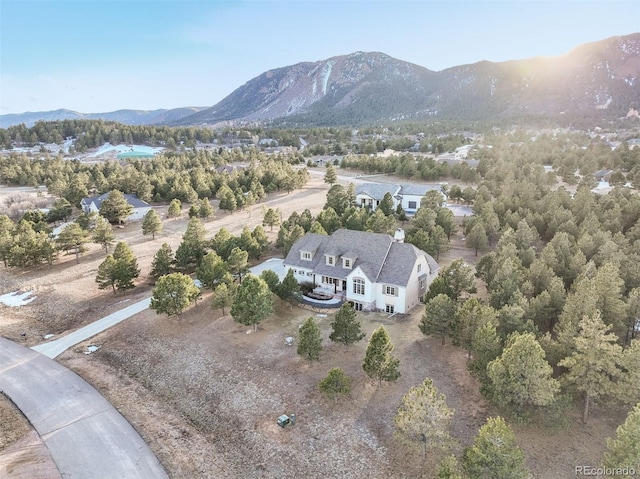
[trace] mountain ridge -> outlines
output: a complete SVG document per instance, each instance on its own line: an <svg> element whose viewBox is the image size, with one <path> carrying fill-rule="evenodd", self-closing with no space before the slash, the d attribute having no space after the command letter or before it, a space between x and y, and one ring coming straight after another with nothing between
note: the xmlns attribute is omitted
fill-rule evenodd
<svg viewBox="0 0 640 479"><path fill-rule="evenodd" d="M313 62L304 62L269 70L248 81L213 106L150 111L128 110L98 114L76 114L86 118L111 119L131 124L192 125L212 125L229 122L266 122L276 125L341 125L386 122L401 120L452 119L465 120L514 119L533 116L612 119L623 117L640 109L640 32L579 45L559 57L538 57L500 62L482 61L436 71L394 58L382 52L356 52ZM5 120L17 121L21 115L1 115L0 126L4 126ZM40 112L51 117L56 112Z"/></svg>

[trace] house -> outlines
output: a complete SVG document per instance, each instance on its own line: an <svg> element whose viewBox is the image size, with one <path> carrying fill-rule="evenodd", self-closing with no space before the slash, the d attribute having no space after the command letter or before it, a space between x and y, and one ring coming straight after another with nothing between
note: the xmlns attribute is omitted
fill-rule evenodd
<svg viewBox="0 0 640 479"><path fill-rule="evenodd" d="M420 200L425 196L428 191L438 191L446 198L439 185L413 184L405 184L403 185L391 184L365 183L356 186L355 191L356 201L356 205L362 207L367 207L374 211L379 205L386 193L390 193L393 199L393 204L394 210L400 203L408 216L414 215L420 206Z"/></svg>
<svg viewBox="0 0 640 479"><path fill-rule="evenodd" d="M601 182L609 182L611 175L613 172L613 170L607 169L603 169L594 173L594 177L596 181Z"/></svg>
<svg viewBox="0 0 640 479"><path fill-rule="evenodd" d="M339 229L330 236L308 233L294 244L284 261L285 270L291 269L299 283L309 282L315 288L353 303L356 310L365 311L383 311L391 314L396 313L405 314L417 305L438 273L439 265L431 256L412 245L404 242L404 232L399 228L394 237L384 234L343 229Z"/></svg>
<svg viewBox="0 0 640 479"><path fill-rule="evenodd" d="M147 212L151 210L151 206L146 202L138 198L132 194L124 194L123 196L134 209L132 214L127 219L127 221L141 220ZM108 198L110 192L97 196L82 199L80 204L82 209L85 213L98 212L103 201Z"/></svg>
<svg viewBox="0 0 640 479"><path fill-rule="evenodd" d="M216 167L215 170L219 173L225 173L230 174L234 172L239 172L243 171L247 168L246 167L242 165L232 165L227 164Z"/></svg>

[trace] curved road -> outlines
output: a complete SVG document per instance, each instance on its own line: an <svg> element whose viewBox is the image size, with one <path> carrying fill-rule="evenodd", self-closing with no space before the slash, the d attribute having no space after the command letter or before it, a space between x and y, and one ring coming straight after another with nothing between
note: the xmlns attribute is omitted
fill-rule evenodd
<svg viewBox="0 0 640 479"><path fill-rule="evenodd" d="M163 479L169 477L151 450L137 432L119 412L95 389L76 374L52 359L68 348L147 308L151 299L145 299L52 342L42 344L29 349L0 336L0 391L7 395L28 419L43 440L63 477L102 479Z"/></svg>

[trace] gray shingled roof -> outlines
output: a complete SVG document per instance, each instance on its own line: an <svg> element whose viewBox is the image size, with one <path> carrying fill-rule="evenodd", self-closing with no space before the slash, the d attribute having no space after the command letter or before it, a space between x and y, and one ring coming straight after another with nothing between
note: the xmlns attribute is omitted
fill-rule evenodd
<svg viewBox="0 0 640 479"><path fill-rule="evenodd" d="M400 187L399 185L391 184L365 183L356 186L355 191L356 195L362 194L366 194L374 199L378 200L382 200L386 193L390 193L392 196L395 195Z"/></svg>
<svg viewBox="0 0 640 479"><path fill-rule="evenodd" d="M148 203L140 199L136 196L132 194L125 194L123 195L127 202L135 208L151 206ZM95 203L96 207L99 208L104 200L109 196L111 192L110 192L94 197L89 197L82 200L84 204L89 205L92 203Z"/></svg>
<svg viewBox="0 0 640 479"><path fill-rule="evenodd" d="M414 184L402 184L401 187L400 194L403 195L423 196L429 191L441 191L441 187L438 185Z"/></svg>
<svg viewBox="0 0 640 479"><path fill-rule="evenodd" d="M342 267L341 256L357 257L352 269L360 267L369 280L402 286L407 284L416 260L419 255L425 255L432 272L438 269L437 263L428 255L411 244L401 243L394 243L392 237L386 234L373 233L353 230L339 229L330 236L308 233L294 244L284 262L287 266L307 268L312 269L315 274L328 276L336 278L345 278L353 270ZM305 261L300 258L300 251L316 251L312 261ZM325 255L326 251L337 256L335 266L326 265Z"/></svg>

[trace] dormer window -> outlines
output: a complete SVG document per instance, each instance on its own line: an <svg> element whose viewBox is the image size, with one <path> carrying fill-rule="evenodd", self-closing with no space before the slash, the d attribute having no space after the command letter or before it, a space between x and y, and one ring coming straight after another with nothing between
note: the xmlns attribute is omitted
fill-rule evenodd
<svg viewBox="0 0 640 479"><path fill-rule="evenodd" d="M301 253L301 259L308 261L311 261L313 256L311 252L303 251Z"/></svg>
<svg viewBox="0 0 640 479"><path fill-rule="evenodd" d="M346 268L351 269L352 267L352 260L349 258L343 258L343 267Z"/></svg>
<svg viewBox="0 0 640 479"><path fill-rule="evenodd" d="M326 264L332 266L335 264L335 257L333 256L327 255L326 258Z"/></svg>

